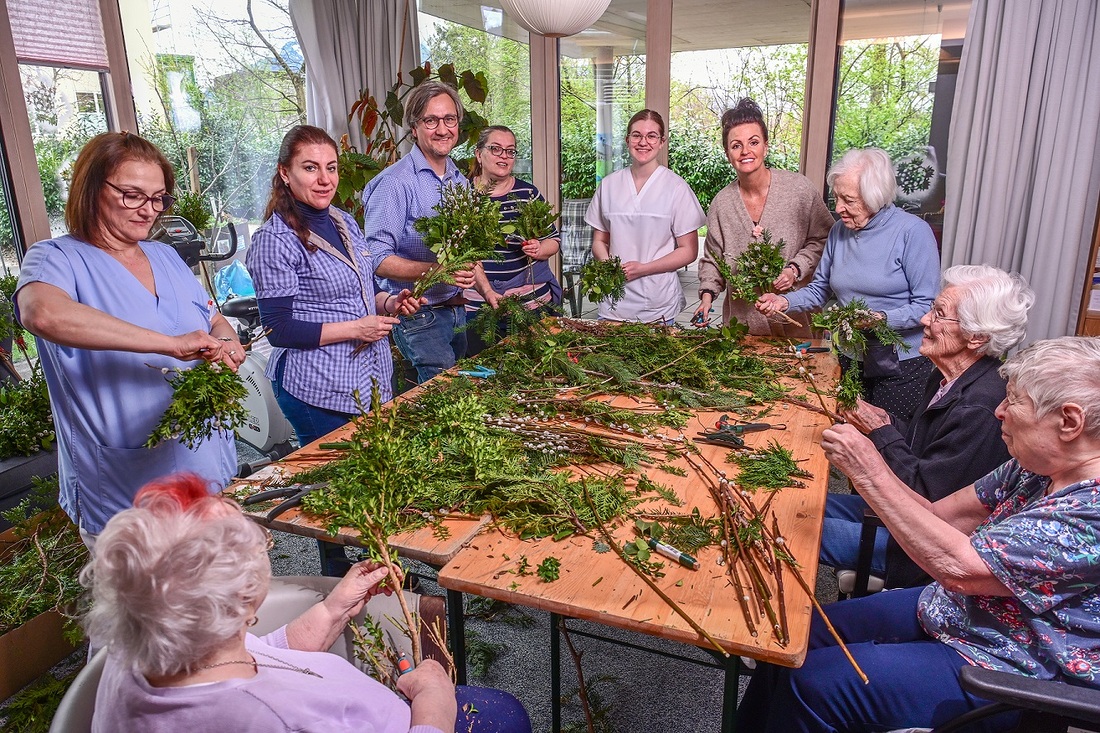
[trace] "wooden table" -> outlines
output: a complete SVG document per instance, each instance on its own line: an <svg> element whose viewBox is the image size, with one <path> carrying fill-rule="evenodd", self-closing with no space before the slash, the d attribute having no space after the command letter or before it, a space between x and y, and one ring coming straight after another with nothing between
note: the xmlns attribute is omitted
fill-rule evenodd
<svg viewBox="0 0 1100 733"><path fill-rule="evenodd" d="M560 730L557 615L578 619L708 648L714 652L726 674L723 730L732 730L740 655L788 666L800 666L806 656L812 607L810 600L788 571L784 584L790 642L782 646L766 622L757 624L758 637L751 634L716 547L699 552L700 569L692 571L665 560L664 577L655 580L659 587L719 642L728 657L719 654L612 552L595 553L592 538L574 537L557 543L549 539L524 541L492 530L475 539L440 571L439 582L446 588L551 612L551 649L553 730ZM744 435L748 447L765 447L772 439L791 451L813 477L804 481L806 487L781 489L770 505L792 554L801 565L801 574L811 589L815 584L829 465L819 445L821 432L832 423L826 416L786 403L777 403L763 422L786 424L786 428ZM681 512L697 507L705 516L716 515L717 507L701 477L682 459L676 463L688 470L684 478L653 469L645 471L651 479L672 487L684 502ZM532 569L551 555L561 560L560 579L547 583L532 575L517 575L516 570L522 557ZM834 383L838 366L830 355L816 355L808 360L823 387ZM700 443L701 452L717 467L727 467L732 479L737 469L725 462L730 448ZM712 429L721 412L701 412L683 431L690 437L704 429ZM632 525L613 532L620 545L636 536Z"/></svg>
<svg viewBox="0 0 1100 733"><path fill-rule="evenodd" d="M448 592L448 624L460 682L465 682L462 593L469 593L549 611L555 624L550 646L554 659L552 685L555 731L560 728L557 615L584 620L707 648L708 644L612 553L595 554L591 538L525 541L492 530L480 535L487 520L450 519L448 537L440 540L430 527L391 538L391 544L404 556L441 568L439 582ZM758 625L758 637L751 636L716 548L706 548L699 554L700 570L692 571L666 560L659 586L714 637L728 656L716 654L727 677L722 730L732 730L740 655L789 666L801 665L807 650L811 603L788 571L785 592L790 642L781 646L766 623ZM745 434L748 448L764 447L773 439L792 452L802 468L812 474L803 487L781 489L770 506L806 581L813 587L817 570L821 528L829 466L819 446L820 433L832 422L822 414L779 401L761 421L786 425L786 429ZM352 427L343 427L234 486L243 495L255 493L267 477L284 484L286 477L324 462L321 444L347 439ZM357 531L345 527L333 536L322 522L294 508L270 521L265 516L269 508L246 508L246 514L266 527L339 544L361 545ZM705 485L684 458L674 462L688 472L684 478L654 469L646 470L650 478L671 487L684 502L683 512L697 506L704 515L715 515L716 505ZM549 555L561 560L561 579L551 583L513 572L522 556L533 569ZM831 355L814 355L806 360L823 388L834 384L838 369ZM712 428L722 412L697 412L682 432L689 438ZM737 467L726 464L727 447L698 443L702 453L716 466L727 466L732 479ZM797 378L786 383L814 405L818 401ZM635 535L629 526L614 532L620 543ZM652 507L668 506L658 499ZM333 461L343 455L333 450Z"/></svg>

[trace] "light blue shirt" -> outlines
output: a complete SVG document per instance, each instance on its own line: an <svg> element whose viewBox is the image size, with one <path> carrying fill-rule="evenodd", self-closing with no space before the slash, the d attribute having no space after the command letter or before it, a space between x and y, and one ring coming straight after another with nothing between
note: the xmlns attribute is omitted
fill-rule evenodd
<svg viewBox="0 0 1100 733"><path fill-rule="evenodd" d="M363 192L364 214L364 232L371 258L372 271L376 272L380 263L388 256L395 255L410 260L425 262L436 262L436 255L423 243L423 237L413 228L417 218L434 216L437 212L433 208L440 202L442 187L447 184L470 185L451 159L447 158L445 175L441 178L436 174L419 148L414 145L412 151L371 180ZM458 287L442 284L430 288L425 294L430 306L444 302L461 293ZM378 277L380 289L395 294L406 288L411 290L414 286L413 282Z"/></svg>
<svg viewBox="0 0 1100 733"><path fill-rule="evenodd" d="M152 449L142 447L170 403L173 390L160 368L186 368L194 364L158 354L72 348L35 338L50 396L57 437L61 507L85 531L98 535L112 515L131 506L136 492L149 481L180 471L194 472L207 481L215 492L225 487L236 470L236 456L231 432L219 432L193 450L176 441L167 441ZM35 243L22 262L18 287L37 281L60 288L74 300L141 327L176 337L197 330L209 331L214 304L174 250L158 242L140 243L153 271L157 294L150 293L131 273L105 251L69 236Z"/></svg>
<svg viewBox="0 0 1100 733"><path fill-rule="evenodd" d="M795 312L823 306L833 296L842 306L857 298L863 298L872 310L885 313L887 325L898 333L909 346L908 351L898 349L898 359L905 360L918 357L923 328L919 321L930 309L939 290L940 270L938 246L931 228L922 220L890 204L875 214L861 230L853 231L838 220L831 229L818 267L811 282L803 288L786 294L790 311Z"/></svg>

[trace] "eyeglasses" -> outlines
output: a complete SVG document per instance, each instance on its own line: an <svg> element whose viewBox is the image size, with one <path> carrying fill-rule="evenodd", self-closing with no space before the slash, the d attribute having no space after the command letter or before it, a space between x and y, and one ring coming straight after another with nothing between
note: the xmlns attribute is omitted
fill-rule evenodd
<svg viewBox="0 0 1100 733"><path fill-rule="evenodd" d="M641 142L643 139L652 144L660 142L663 138L658 132L650 132L644 135L641 133L636 131L631 133L627 136L629 141L636 144Z"/></svg>
<svg viewBox="0 0 1100 733"><path fill-rule="evenodd" d="M430 130L434 130L438 127L441 120L445 126L449 128L453 128L457 126L459 119L457 115L447 115L442 117L432 116L420 117L419 122L423 124L426 129Z"/></svg>
<svg viewBox="0 0 1100 733"><path fill-rule="evenodd" d="M104 181L108 186L122 194L122 202L124 207L128 209L141 209L147 202L151 203L153 210L158 213L166 210L174 204L176 199L172 196L168 194L164 194L149 196L140 191L132 190L125 190L108 181Z"/></svg>
<svg viewBox="0 0 1100 733"><path fill-rule="evenodd" d="M937 308L933 308L931 312L931 322L933 323L941 321L947 322L960 323L960 319L954 318L949 318L944 315L941 309Z"/></svg>
<svg viewBox="0 0 1100 733"><path fill-rule="evenodd" d="M517 148L504 148L495 144L489 144L484 147L492 154L499 157L504 157L510 159L515 159L517 156Z"/></svg>

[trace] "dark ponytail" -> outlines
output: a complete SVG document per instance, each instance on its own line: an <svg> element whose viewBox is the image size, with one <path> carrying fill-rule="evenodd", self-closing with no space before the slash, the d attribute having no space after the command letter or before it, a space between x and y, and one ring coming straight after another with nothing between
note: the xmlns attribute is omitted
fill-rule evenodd
<svg viewBox="0 0 1100 733"><path fill-rule="evenodd" d="M318 248L310 243L310 232L301 215L288 185L283 180L279 170L279 166L287 168L300 148L307 145L326 144L330 146L338 153L336 142L323 129L308 125L299 125L290 129L284 137L279 152L278 163L272 179L272 188L263 218L267 221L274 214L278 214L297 235L308 252L315 252Z"/></svg>

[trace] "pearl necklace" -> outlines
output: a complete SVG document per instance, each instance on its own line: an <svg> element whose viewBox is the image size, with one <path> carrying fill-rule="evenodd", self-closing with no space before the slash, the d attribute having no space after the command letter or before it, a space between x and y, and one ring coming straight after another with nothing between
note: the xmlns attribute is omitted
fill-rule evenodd
<svg viewBox="0 0 1100 733"><path fill-rule="evenodd" d="M292 671L320 678L324 677L308 668L294 666L286 662L266 654L259 652L253 651L252 654L262 656L279 663L275 664L258 663L254 658L250 660L239 660L222 662L206 665L202 665L195 668L196 671L231 665L250 665L256 667L262 667Z"/></svg>

